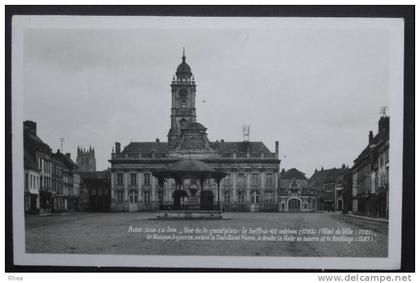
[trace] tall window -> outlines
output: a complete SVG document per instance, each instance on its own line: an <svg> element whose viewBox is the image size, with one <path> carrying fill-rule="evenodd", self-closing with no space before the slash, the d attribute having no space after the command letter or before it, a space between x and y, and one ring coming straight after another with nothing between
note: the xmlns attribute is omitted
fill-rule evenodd
<svg viewBox="0 0 420 283"><path fill-rule="evenodd" d="M25 176L25 187L28 188L29 187L28 182L28 173L26 173Z"/></svg>
<svg viewBox="0 0 420 283"><path fill-rule="evenodd" d="M24 200L25 204L25 211L28 211L30 208L30 197L29 195L25 195L24 198L25 202Z"/></svg>
<svg viewBox="0 0 420 283"><path fill-rule="evenodd" d="M232 184L232 180L231 173L228 173L224 180L224 182L226 185L230 185Z"/></svg>
<svg viewBox="0 0 420 283"><path fill-rule="evenodd" d="M150 184L150 175L149 173L145 173L144 176L144 185L149 186Z"/></svg>
<svg viewBox="0 0 420 283"><path fill-rule="evenodd" d="M241 190L242 191L238 191L238 203L243 204L245 203L245 191Z"/></svg>
<svg viewBox="0 0 420 283"><path fill-rule="evenodd" d="M158 193L158 200L160 205L163 205L164 201L164 194L163 190L159 190Z"/></svg>
<svg viewBox="0 0 420 283"><path fill-rule="evenodd" d="M266 185L268 186L272 186L273 184L273 175L271 173L267 173L269 174L266 174Z"/></svg>
<svg viewBox="0 0 420 283"><path fill-rule="evenodd" d="M123 175L122 173L118 173L117 176L117 185L122 186L123 184Z"/></svg>
<svg viewBox="0 0 420 283"><path fill-rule="evenodd" d="M184 119L180 120L179 122L181 129L184 129L186 125L186 120Z"/></svg>
<svg viewBox="0 0 420 283"><path fill-rule="evenodd" d="M246 179L246 175L243 173L238 173L238 186L241 187L245 187L246 185L247 180Z"/></svg>
<svg viewBox="0 0 420 283"><path fill-rule="evenodd" d="M251 192L251 203L256 204L260 203L259 202L260 196L258 191L255 191Z"/></svg>
<svg viewBox="0 0 420 283"><path fill-rule="evenodd" d="M131 185L136 185L137 183L137 175L136 173L132 173L130 176L131 181Z"/></svg>
<svg viewBox="0 0 420 283"><path fill-rule="evenodd" d="M117 193L117 201L118 203L122 203L124 199L124 191L122 190L118 190Z"/></svg>
<svg viewBox="0 0 420 283"><path fill-rule="evenodd" d="M274 193L271 191L265 191L264 194L264 199L266 203L270 204L274 203Z"/></svg>
<svg viewBox="0 0 420 283"><path fill-rule="evenodd" d="M137 202L138 198L138 194L136 190L131 190L129 195L129 199L130 203L134 203Z"/></svg>
<svg viewBox="0 0 420 283"><path fill-rule="evenodd" d="M231 193L229 191L225 191L224 194L224 203L230 203L231 201Z"/></svg>
<svg viewBox="0 0 420 283"><path fill-rule="evenodd" d="M259 174L257 173L253 173L252 176L252 185L258 185L258 180Z"/></svg>
<svg viewBox="0 0 420 283"><path fill-rule="evenodd" d="M151 203L151 192L152 191L148 190L144 192L144 202L147 204Z"/></svg>

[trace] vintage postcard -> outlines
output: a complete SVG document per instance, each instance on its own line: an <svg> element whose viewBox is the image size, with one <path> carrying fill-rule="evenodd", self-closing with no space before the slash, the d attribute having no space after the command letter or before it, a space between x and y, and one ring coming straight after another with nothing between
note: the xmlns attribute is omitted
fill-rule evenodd
<svg viewBox="0 0 420 283"><path fill-rule="evenodd" d="M171 267L293 269L399 269L401 253L404 20L396 18L187 17L129 16L20 16L13 16L12 28L13 229L15 263L26 265Z"/></svg>

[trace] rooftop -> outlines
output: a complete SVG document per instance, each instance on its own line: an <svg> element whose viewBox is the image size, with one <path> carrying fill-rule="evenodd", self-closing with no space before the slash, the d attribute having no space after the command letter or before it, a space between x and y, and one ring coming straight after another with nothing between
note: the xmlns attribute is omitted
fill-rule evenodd
<svg viewBox="0 0 420 283"><path fill-rule="evenodd" d="M343 179L344 174L345 174L348 169L348 168L344 167L339 168L335 168L327 169L316 170L309 180L309 183L313 185L313 184L330 183L341 182Z"/></svg>
<svg viewBox="0 0 420 283"><path fill-rule="evenodd" d="M270 150L267 148L263 142L255 141L257 142L226 142L211 142L212 147L213 147L218 151L222 153L234 153L232 152L241 153L247 152L254 153L258 153L271 154ZM144 154L148 154L153 152L159 154L167 154L169 151L168 142L132 142L125 147L120 154L136 154L140 153Z"/></svg>

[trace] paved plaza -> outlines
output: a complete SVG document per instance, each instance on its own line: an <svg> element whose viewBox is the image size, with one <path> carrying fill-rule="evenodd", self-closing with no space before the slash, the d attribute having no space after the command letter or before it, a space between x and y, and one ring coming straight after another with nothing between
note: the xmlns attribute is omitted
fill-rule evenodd
<svg viewBox="0 0 420 283"><path fill-rule="evenodd" d="M25 218L26 234L26 251L30 253L66 253L89 254L124 254L147 255L215 255L238 256L300 256L329 257L386 257L388 244L388 224L384 223L351 217L336 213L224 213L224 220L155 220L156 213L143 213L74 213L63 215L39 216L29 216ZM234 230L250 229L256 231L263 229L291 230L304 228L310 231L317 231L321 229L349 229L353 230L366 229L374 233L374 238L368 242L354 242L350 243L342 241L324 242L306 241L302 242L290 241L255 241L233 240L202 240L197 241L187 240L172 241L153 238L147 239L147 233L139 233L146 231L150 232L169 231L181 231L203 229L219 231L224 228Z"/></svg>

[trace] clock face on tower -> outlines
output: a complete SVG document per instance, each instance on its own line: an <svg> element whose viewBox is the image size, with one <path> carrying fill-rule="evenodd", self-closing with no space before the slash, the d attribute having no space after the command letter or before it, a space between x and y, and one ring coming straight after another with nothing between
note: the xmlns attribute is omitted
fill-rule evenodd
<svg viewBox="0 0 420 283"><path fill-rule="evenodd" d="M188 95L188 91L185 89L181 89L179 92L179 97L182 99L186 99Z"/></svg>

